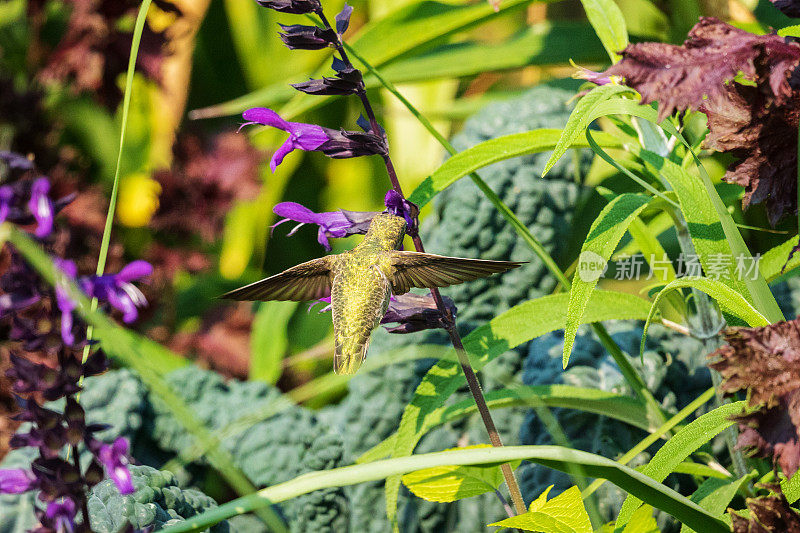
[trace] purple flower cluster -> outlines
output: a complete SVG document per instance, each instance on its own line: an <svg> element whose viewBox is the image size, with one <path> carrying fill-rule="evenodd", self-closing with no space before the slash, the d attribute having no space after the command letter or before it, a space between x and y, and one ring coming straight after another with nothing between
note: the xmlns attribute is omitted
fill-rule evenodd
<svg viewBox="0 0 800 533"><path fill-rule="evenodd" d="M44 506L37 511L38 532L90 531L86 509L87 494L90 488L107 476L114 481L121 493L130 494L134 490L128 466L128 442L120 437L110 444L100 441L95 435L109 426L86 423L84 411L76 399L82 378L103 373L109 365L102 351L96 350L83 363L76 349L85 344L85 325L76 323L72 313L79 307L72 291L78 290L121 312L124 322L136 321L139 308L146 304L144 295L131 283L151 274L153 268L144 261L134 261L117 273L103 276L79 276L74 261L53 257L53 264L61 274L61 280L52 288L13 250L9 250L10 263L0 277L0 320L10 322L9 340L16 342L15 352L10 355L11 368L6 373L18 398L21 411L14 419L25 423L9 442L12 448L33 447L40 453L28 468L0 470L0 493L19 493L36 490ZM29 160L17 154L0 151L0 210L1 220L23 225L35 225L34 235L40 239L45 249L51 250L55 214L70 201L71 197L54 200L50 197L51 184L44 176L30 179L34 169ZM29 360L20 353L57 351L57 362L54 366ZM84 466L78 460L81 448L92 454L89 464ZM63 401L63 410L41 405L40 401ZM79 511L83 516L82 521L77 519Z"/></svg>
<svg viewBox="0 0 800 533"><path fill-rule="evenodd" d="M7 373L15 393L29 397L18 400L23 411L14 418L27 423L10 441L11 448L34 447L40 453L28 469L14 469L0 470L0 493L13 494L36 490L41 501L45 503L45 509L36 512L41 525L36 531L89 531L86 515L82 523L75 524L78 508L85 509L88 490L106 475L113 480L122 494L129 494L134 491L131 475L128 469L128 441L120 437L110 445L99 441L94 434L109 427L101 424L87 424L83 409L73 396L81 390L79 383L81 378L99 374L106 370L108 363L102 351L96 351L82 364L74 351L62 347L58 355L58 365L54 367L30 361L16 355L11 355L12 367ZM49 401L64 399L65 405L63 411L41 406L36 399L37 394ZM78 462L80 444L92 453L90 464L84 469ZM71 450L72 463L65 458L64 450Z"/></svg>

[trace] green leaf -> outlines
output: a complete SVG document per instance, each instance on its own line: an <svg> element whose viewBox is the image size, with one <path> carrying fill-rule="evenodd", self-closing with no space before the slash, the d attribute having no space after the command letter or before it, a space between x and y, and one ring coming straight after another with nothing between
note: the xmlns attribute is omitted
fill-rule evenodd
<svg viewBox="0 0 800 533"><path fill-rule="evenodd" d="M544 176L566 152L569 148L573 146L582 135L591 122L597 118L596 108L602 103L616 95L632 91L628 87L614 84L609 84L596 87L580 99L573 110L549 160L546 164L541 176Z"/></svg>
<svg viewBox="0 0 800 533"><path fill-rule="evenodd" d="M522 529L529 531L548 533L592 533L592 527L589 517L582 500L580 491L575 485L548 501L547 496L554 485L550 485L537 499L532 502L528 512L488 525L493 526Z"/></svg>
<svg viewBox="0 0 800 533"><path fill-rule="evenodd" d="M402 482L416 496L429 501L440 502L450 502L479 495L497 490L505 480L498 464L487 464L471 466L445 465L409 473L402 476ZM486 443L460 448L452 448L451 450L492 447ZM519 466L520 461L514 461L511 465L514 469Z"/></svg>
<svg viewBox="0 0 800 533"><path fill-rule="evenodd" d="M261 303L256 313L253 321L251 339L251 356L249 376L250 380L260 380L272 384L276 384L282 372L282 362L289 344L288 337L288 323L298 305L298 302L287 302L272 301Z"/></svg>
<svg viewBox="0 0 800 533"><path fill-rule="evenodd" d="M704 481L692 495L691 500L696 502L703 508L715 515L722 517L725 513L730 503L736 495L742 488L754 475L749 474L738 479L725 479L711 478ZM683 524L681 528L681 533L698 533L687 525Z"/></svg>
<svg viewBox="0 0 800 533"><path fill-rule="evenodd" d="M654 300L651 309L645 322L640 348L640 355L644 353L647 334L652 318L654 317L661 299L672 291L681 288L689 287L701 290L716 300L723 311L740 318L752 327L768 326L769 321L762 315L746 300L741 295L719 281L701 277L683 277L672 281L661 290Z"/></svg>
<svg viewBox="0 0 800 533"><path fill-rule="evenodd" d="M782 28L777 31L777 34L782 37L800 37L800 25L793 25Z"/></svg>
<svg viewBox="0 0 800 533"><path fill-rule="evenodd" d="M665 132L678 138L687 149L693 158L700 174L700 182L706 194L701 196L684 196L687 200L696 201L709 200L716 214L716 220L711 221L712 227L695 226L696 234L701 235L717 231L715 227L721 227L733 257L750 257L751 255L736 225L705 170L689 144L671 122L667 119L659 123L657 119L657 110L648 106L641 106L630 100L618 98L601 102L593 110L593 118L614 114L624 114L638 117L660 125ZM745 275L744 284L747 289L746 296L753 301L756 308L773 323L785 319L763 276L758 273L754 280ZM650 160L659 162L654 165L658 169L670 167L669 162L655 154L649 153ZM687 221L691 213L686 213L687 206L681 203ZM680 171L670 174L680 176ZM678 166L672 163L670 168Z"/></svg>
<svg viewBox="0 0 800 533"><path fill-rule="evenodd" d="M724 405L702 415L679 431L659 449L647 465L641 469L641 473L659 482L663 481L676 467L701 446L734 423L729 417L740 414L746 406L745 400ZM617 519L616 525L617 529L628 523L634 512L642 502L634 493L630 493L624 502ZM706 531L702 528L698 528L689 524L693 528L700 531Z"/></svg>
<svg viewBox="0 0 800 533"><path fill-rule="evenodd" d="M423 181L409 196L409 200L422 207L432 200L436 195L463 177L491 164L518 156L548 151L553 149L563 134L562 130L552 129L539 129L521 133L506 135L485 141L456 154L448 159L430 176ZM602 146L610 148L621 147L620 141L608 134L600 132L595 137L596 142ZM588 147L586 141L576 141L577 147Z"/></svg>
<svg viewBox="0 0 800 533"><path fill-rule="evenodd" d="M561 408L574 409L609 417L648 431L655 429L648 419L647 409L638 401L632 397L590 388L585 388L559 384L524 386L487 392L485 397L489 410L520 406L530 406L534 401L549 408ZM455 421L477 412L474 400L470 398L450 405L440 407L429 415L425 420L425 426L421 429L426 432L437 426ZM356 463L364 463L384 458L392 454L398 433L394 433L356 459Z"/></svg>
<svg viewBox="0 0 800 533"><path fill-rule="evenodd" d="M628 44L628 34L624 17L620 9L613 0L581 0L588 19L604 46L612 63L616 63L620 58L619 54Z"/></svg>
<svg viewBox="0 0 800 533"><path fill-rule="evenodd" d="M785 273L787 273L800 266L800 253L795 253L791 260L787 262L790 252L798 243L798 237L795 236L790 238L782 244L774 247L763 254L759 263L759 270L767 282L771 282L778 278Z"/></svg>
<svg viewBox="0 0 800 533"><path fill-rule="evenodd" d="M569 295L563 293L544 297L521 303L473 331L463 339L465 349L469 355L472 366L477 371L501 354L522 343L561 327L565 321ZM411 455L416 445L427 430L428 419L437 417L436 411L465 381L460 365L450 361L440 361L430 369L417 388L413 399L403 412L392 457L403 457ZM650 308L646 301L631 295L607 291L596 291L591 297L587 312L583 318L585 323L614 319L643 319L647 313L642 314L643 306ZM396 513L398 492L400 484L399 478L393 477L386 481L387 514L392 521Z"/></svg>
<svg viewBox="0 0 800 533"><path fill-rule="evenodd" d="M641 194L625 193L612 200L601 212L592 225L582 247L577 273L572 282L565 329L563 353L563 368L567 366L576 334L590 297L611 255L629 226L650 201L650 197Z"/></svg>
<svg viewBox="0 0 800 533"><path fill-rule="evenodd" d="M643 505L636 510L623 531L623 533L659 533L659 529L656 521L653 515L653 508L649 505Z"/></svg>
<svg viewBox="0 0 800 533"><path fill-rule="evenodd" d="M499 448L462 449L397 458L308 473L286 482L234 500L186 521L163 529L164 533L182 533L200 530L225 519L324 488L346 486L383 479L422 469L448 465L471 465L510 462L516 460L528 460L566 473L577 464L591 477L607 479L629 493L639 495L648 503L676 517L679 521L705 533L730 533L727 524L713 516L694 502L640 472L598 455L556 446L510 446Z"/></svg>

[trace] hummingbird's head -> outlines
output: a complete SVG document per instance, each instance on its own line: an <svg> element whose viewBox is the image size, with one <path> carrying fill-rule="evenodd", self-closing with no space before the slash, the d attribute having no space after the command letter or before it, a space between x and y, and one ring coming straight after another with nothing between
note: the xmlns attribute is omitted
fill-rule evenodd
<svg viewBox="0 0 800 533"><path fill-rule="evenodd" d="M366 235L365 240L371 240L379 242L382 248L394 250L398 249L405 234L406 223L404 218L386 213L380 213L375 215L371 222Z"/></svg>

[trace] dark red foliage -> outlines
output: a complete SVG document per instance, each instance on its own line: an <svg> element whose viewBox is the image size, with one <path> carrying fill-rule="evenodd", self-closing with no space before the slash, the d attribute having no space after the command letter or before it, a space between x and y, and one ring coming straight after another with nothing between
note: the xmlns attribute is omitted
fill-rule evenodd
<svg viewBox="0 0 800 533"><path fill-rule="evenodd" d="M659 118L664 118L674 112L690 109L699 110L707 115L710 133L706 140L707 147L732 154L739 159L727 170L724 180L745 186L744 206L765 201L770 221L773 225L787 212L792 213L797 209L797 169L798 87L792 78L800 60L800 45L775 35L754 35L712 18L703 18L692 30L683 46L655 43L630 44L622 53L622 60L608 69L604 74L622 76L626 84L640 92L644 103L659 101Z"/></svg>
<svg viewBox="0 0 800 533"><path fill-rule="evenodd" d="M792 508L778 485L771 485L766 487L772 490L773 494L769 496L756 498L750 498L746 500L750 515L748 519L731 511L733 533L800 533L800 516L797 511Z"/></svg>
<svg viewBox="0 0 800 533"><path fill-rule="evenodd" d="M152 220L151 227L178 239L196 235L206 242L214 242L221 234L226 213L236 200L251 200L257 196L260 188L259 169L266 159L266 154L251 145L246 136L233 133L225 133L216 137L212 147L206 148L198 138L187 134L176 143L174 164L170 170L157 172L154 177L161 185L160 206Z"/></svg>
<svg viewBox="0 0 800 533"><path fill-rule="evenodd" d="M754 455L773 459L787 476L792 476L800 466L800 319L757 328L735 328L726 332L726 344L709 356L716 360L709 365L721 374L724 379L720 389L729 395L742 390L747 390L750 407L760 407L756 411L736 417L740 430L738 446L752 450Z"/></svg>
<svg viewBox="0 0 800 533"><path fill-rule="evenodd" d="M125 18L135 17L140 3L134 0L68 0L72 8L66 32L57 46L48 56L46 65L40 74L43 80L69 81L76 90L89 92L103 104L114 109L121 99L121 92L117 83L119 74L126 73L132 41L132 32L119 23ZM164 32L156 32L147 23L143 32L136 64L136 69L151 79L159 81L164 48L167 38ZM156 2L160 9L177 12L176 8L168 1Z"/></svg>

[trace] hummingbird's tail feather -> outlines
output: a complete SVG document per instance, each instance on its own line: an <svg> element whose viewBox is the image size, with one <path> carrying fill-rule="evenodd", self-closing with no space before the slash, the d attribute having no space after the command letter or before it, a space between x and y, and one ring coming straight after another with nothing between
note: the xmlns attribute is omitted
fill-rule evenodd
<svg viewBox="0 0 800 533"><path fill-rule="evenodd" d="M362 342L352 337L344 337L341 342L335 342L334 361L334 372L338 374L344 374L351 375L356 373L365 359L369 344L369 336Z"/></svg>

